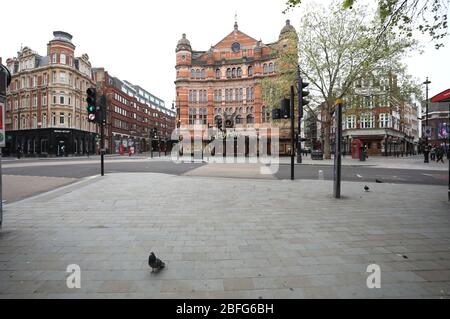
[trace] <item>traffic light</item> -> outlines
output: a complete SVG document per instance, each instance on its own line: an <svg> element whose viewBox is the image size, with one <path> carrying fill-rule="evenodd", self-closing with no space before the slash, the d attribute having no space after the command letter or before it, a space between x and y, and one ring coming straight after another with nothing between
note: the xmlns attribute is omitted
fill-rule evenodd
<svg viewBox="0 0 450 319"><path fill-rule="evenodd" d="M218 129L222 129L222 119L220 118L218 118L216 122L217 127Z"/></svg>
<svg viewBox="0 0 450 319"><path fill-rule="evenodd" d="M300 76L299 81L299 90L298 88L299 94L298 93L299 99L299 117L302 118L303 116L303 108L310 103L309 100L304 99L304 97L308 96L310 93L309 91L303 91L303 89L309 86L309 83L303 81L303 80Z"/></svg>
<svg viewBox="0 0 450 319"><path fill-rule="evenodd" d="M285 119L290 118L290 99L284 98L281 101L281 117Z"/></svg>
<svg viewBox="0 0 450 319"><path fill-rule="evenodd" d="M97 109L98 122L102 124L102 125L106 125L106 116L107 102L106 95L103 94L100 99L100 105Z"/></svg>
<svg viewBox="0 0 450 319"><path fill-rule="evenodd" d="M272 119L275 120L281 119L281 109L277 108L273 108L275 109L272 109Z"/></svg>
<svg viewBox="0 0 450 319"><path fill-rule="evenodd" d="M87 96L86 100L87 104L88 119L89 122L98 122L97 105L96 93L96 89L91 87L86 90Z"/></svg>

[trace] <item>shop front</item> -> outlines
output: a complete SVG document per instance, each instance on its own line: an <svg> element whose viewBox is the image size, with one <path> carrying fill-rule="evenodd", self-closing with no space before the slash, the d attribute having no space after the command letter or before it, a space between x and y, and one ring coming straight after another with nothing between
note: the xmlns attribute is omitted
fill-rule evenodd
<svg viewBox="0 0 450 319"><path fill-rule="evenodd" d="M3 151L4 156L17 156L20 150L21 156L29 157L66 156L81 156L88 153L92 154L96 152L96 148L97 134L95 133L72 129L37 129L13 131L6 132L6 146Z"/></svg>

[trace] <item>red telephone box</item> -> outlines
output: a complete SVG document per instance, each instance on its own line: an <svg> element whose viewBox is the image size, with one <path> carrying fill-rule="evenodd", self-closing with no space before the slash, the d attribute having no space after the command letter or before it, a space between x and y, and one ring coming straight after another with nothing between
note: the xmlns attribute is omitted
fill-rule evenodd
<svg viewBox="0 0 450 319"><path fill-rule="evenodd" d="M352 146L352 159L360 159L360 149L363 145L363 143L358 139L353 139L351 144Z"/></svg>

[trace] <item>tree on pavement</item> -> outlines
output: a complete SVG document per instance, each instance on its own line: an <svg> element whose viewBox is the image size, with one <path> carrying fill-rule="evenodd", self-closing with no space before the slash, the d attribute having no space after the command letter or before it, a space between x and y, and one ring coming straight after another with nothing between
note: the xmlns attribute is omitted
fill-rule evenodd
<svg viewBox="0 0 450 319"><path fill-rule="evenodd" d="M400 33L408 37L412 37L415 30L428 35L435 44L436 50L443 46L443 39L448 36L448 10L450 6L450 0L378 0L376 10L380 23L379 27L375 32L380 35L390 29L394 28ZM343 9L352 9L358 5L368 5L362 0L340 0ZM299 5L307 0L288 0L285 12Z"/></svg>
<svg viewBox="0 0 450 319"><path fill-rule="evenodd" d="M289 92L289 86L296 83L297 65L299 64L302 78L310 83L311 99L315 105L322 105L325 116L320 120L324 131L324 158L331 158L330 142L331 138L331 129L336 99L343 99L350 91L354 83L362 79L369 73L375 70L379 72L383 70L395 69L401 58L408 51L416 48L416 42L408 37L403 37L393 32L389 29L380 35L372 32L380 26L376 18L363 8L356 8L352 10L345 10L339 2L333 2L329 7L317 6L304 6L302 17L298 34L290 34L295 45L288 45L279 50L277 65L278 77L262 80L263 99L269 107L275 106L282 96ZM307 107L306 111L311 111L311 107Z"/></svg>

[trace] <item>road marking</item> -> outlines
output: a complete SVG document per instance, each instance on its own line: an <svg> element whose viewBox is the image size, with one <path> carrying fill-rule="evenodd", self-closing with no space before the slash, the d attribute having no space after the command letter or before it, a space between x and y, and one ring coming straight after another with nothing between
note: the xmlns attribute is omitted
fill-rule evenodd
<svg viewBox="0 0 450 319"><path fill-rule="evenodd" d="M361 178L363 177L359 174L357 174L355 175L359 178Z"/></svg>
<svg viewBox="0 0 450 319"><path fill-rule="evenodd" d="M318 172L318 179L320 180L324 180L324 177L323 172L324 171L320 170Z"/></svg>

